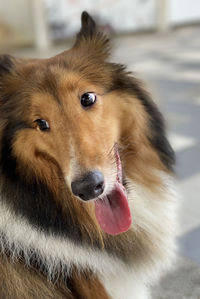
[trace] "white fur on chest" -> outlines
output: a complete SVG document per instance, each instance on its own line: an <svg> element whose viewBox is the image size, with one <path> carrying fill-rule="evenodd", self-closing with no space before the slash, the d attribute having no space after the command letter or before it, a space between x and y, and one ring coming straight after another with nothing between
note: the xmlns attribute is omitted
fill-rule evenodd
<svg viewBox="0 0 200 299"><path fill-rule="evenodd" d="M47 267L49 279L54 278L54 274L58 269L62 271L66 264L70 273L70 267L75 266L79 269L91 269L98 275L109 294L114 299L144 299L148 298L147 291L145 285L155 280L159 277L159 273L168 268L174 252L174 244L175 212L174 200L176 196L171 186L171 179L167 176L163 176L163 198L158 198L158 196L131 182L130 183L131 190L129 198L133 216L133 229L138 226L145 230L151 237L153 242L157 242L160 250L164 254L162 258L155 256L151 263L147 264L141 264L138 268L134 264L127 266L120 260L105 252L81 246L66 238L61 238L55 235L49 235L36 229L36 228L29 224L27 220L12 213L8 207L0 202L0 233L5 235L7 242L6 246L12 251L13 258L17 258L21 250L24 251L27 265L32 254L31 249L35 251L43 264ZM0 249L4 251L4 244L0 238Z"/></svg>
<svg viewBox="0 0 200 299"><path fill-rule="evenodd" d="M150 296L148 288L145 283L141 280L140 281L141 276L137 277L135 276L138 274L133 271L128 271L128 269L127 268L127 272L123 274L120 271L117 275L113 276L108 276L101 279L102 282L110 296L114 299L150 299Z"/></svg>

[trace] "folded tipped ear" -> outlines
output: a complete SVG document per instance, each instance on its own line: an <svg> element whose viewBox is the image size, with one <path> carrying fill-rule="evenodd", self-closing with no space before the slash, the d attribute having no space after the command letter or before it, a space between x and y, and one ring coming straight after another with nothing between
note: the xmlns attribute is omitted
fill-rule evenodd
<svg viewBox="0 0 200 299"><path fill-rule="evenodd" d="M7 73L10 73L14 65L12 57L9 55L0 55L0 76L2 76Z"/></svg>
<svg viewBox="0 0 200 299"><path fill-rule="evenodd" d="M92 38L92 36L96 34L97 29L95 21L92 18L86 11L84 11L81 16L81 27L80 31L77 36L77 40L79 38Z"/></svg>
<svg viewBox="0 0 200 299"><path fill-rule="evenodd" d="M77 35L76 41L73 48L77 48L91 55L93 55L102 60L106 59L109 55L110 50L108 37L98 30L95 22L89 14L85 11L84 11L81 16L81 27L80 31Z"/></svg>

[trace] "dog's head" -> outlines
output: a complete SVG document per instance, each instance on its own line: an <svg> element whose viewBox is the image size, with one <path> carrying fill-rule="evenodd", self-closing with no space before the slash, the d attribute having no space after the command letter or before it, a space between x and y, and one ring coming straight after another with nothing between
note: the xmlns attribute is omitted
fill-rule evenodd
<svg viewBox="0 0 200 299"><path fill-rule="evenodd" d="M128 186L130 179L153 190L159 183L159 178L156 174L156 170L171 171L173 160L173 154L165 136L163 121L160 114L148 95L130 73L126 72L124 66L109 62L109 40L103 34L98 31L94 22L85 11L82 15L82 26L73 48L52 58L42 60L36 59L28 60L16 59L7 55L1 56L0 61L0 80L1 153L1 168L3 196L16 212L23 214L29 221L43 228L55 230L59 232L65 230L72 235L77 227L82 227L84 231L94 232L103 230L111 234L117 234L128 229L131 221L127 198ZM13 200L12 196L15 192L21 194Z"/></svg>

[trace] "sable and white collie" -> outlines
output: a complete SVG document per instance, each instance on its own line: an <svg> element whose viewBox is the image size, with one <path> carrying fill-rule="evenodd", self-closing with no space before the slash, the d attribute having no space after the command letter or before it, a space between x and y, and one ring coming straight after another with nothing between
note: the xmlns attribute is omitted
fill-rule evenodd
<svg viewBox="0 0 200 299"><path fill-rule="evenodd" d="M141 85L123 65L109 62L109 40L97 29L94 21L87 13L83 11L81 28L73 48L49 59L33 59L29 60L17 59L7 55L0 56L0 238L0 299L63 298L101 299L110 298L117 299L146 298L150 296L148 289L170 266L174 256L175 246L175 193L173 189L173 172L174 154L166 138L164 124L160 113L148 94Z"/></svg>

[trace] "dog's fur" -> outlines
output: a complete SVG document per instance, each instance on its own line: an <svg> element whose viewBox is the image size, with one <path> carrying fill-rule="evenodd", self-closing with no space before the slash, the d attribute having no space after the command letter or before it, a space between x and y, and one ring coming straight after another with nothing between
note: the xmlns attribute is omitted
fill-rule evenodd
<svg viewBox="0 0 200 299"><path fill-rule="evenodd" d="M161 115L149 95L135 78L121 65L108 62L109 50L109 40L97 30L94 21L85 11L82 15L82 26L73 48L49 59L40 60L36 59L28 60L17 59L7 55L0 56L0 194L0 298L86 298L112 298L116 299L147 298L148 294L147 287L158 279L163 272L168 269L174 256L175 206L175 193L173 189L173 172L174 154L165 136L165 129ZM116 236L109 235L102 231L95 217L93 201L86 203L73 196L71 190L71 183L74 178L91 169L99 169L105 176L105 195L112 190L116 175L116 168L113 147L117 142L123 167L123 180L127 191L133 219L132 227L126 232ZM89 109L82 109L79 96L90 91L97 93L97 102ZM40 131L34 121L40 117L49 122L51 129L47 132Z"/></svg>

